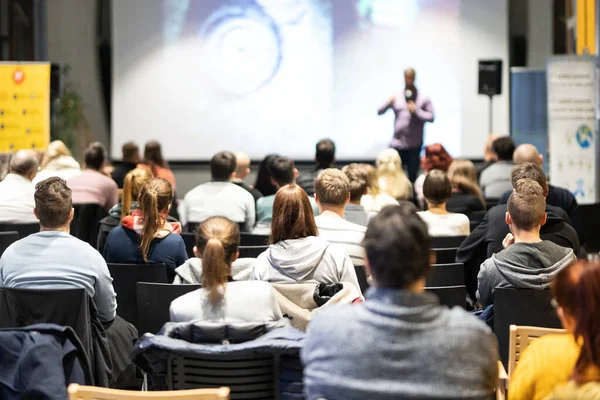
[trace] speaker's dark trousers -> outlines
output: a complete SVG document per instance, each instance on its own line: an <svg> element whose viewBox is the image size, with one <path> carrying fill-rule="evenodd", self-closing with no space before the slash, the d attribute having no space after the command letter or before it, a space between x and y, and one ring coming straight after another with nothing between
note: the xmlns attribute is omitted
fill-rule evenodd
<svg viewBox="0 0 600 400"><path fill-rule="evenodd" d="M406 170L409 179L413 184L417 177L420 167L420 156L422 145L414 148L400 149L396 149L400 155L402 163Z"/></svg>

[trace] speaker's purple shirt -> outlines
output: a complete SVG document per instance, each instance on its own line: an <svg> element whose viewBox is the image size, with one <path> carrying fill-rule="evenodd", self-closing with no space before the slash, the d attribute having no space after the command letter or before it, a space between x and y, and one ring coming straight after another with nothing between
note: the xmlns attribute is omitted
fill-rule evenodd
<svg viewBox="0 0 600 400"><path fill-rule="evenodd" d="M408 109L404 92L397 94L393 102L389 101L378 110L378 114L383 114L391 107L395 114L394 131L394 135L390 143L391 147L399 149L420 148L423 143L424 126L425 122L434 122L434 113L432 104L429 98L417 92L417 97L415 102L416 108L416 112L412 115Z"/></svg>

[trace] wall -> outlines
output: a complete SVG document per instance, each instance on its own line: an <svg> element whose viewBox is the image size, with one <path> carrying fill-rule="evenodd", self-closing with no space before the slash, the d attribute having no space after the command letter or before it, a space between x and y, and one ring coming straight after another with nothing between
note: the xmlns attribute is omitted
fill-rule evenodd
<svg viewBox="0 0 600 400"><path fill-rule="evenodd" d="M459 26L460 30L462 67L459 77L461 83L460 88L462 131L461 156L480 158L488 134L489 100L487 96L478 95L478 59L503 59L502 95L495 96L493 100L493 133L509 134L509 113L508 22L508 2L504 0L463 0L461 10Z"/></svg>
<svg viewBox="0 0 600 400"><path fill-rule="evenodd" d="M74 87L83 99L84 113L89 125L91 139L100 141L108 146L109 140L109 130L105 118L97 59L96 34L96 24L97 18L96 1L86 0L50 0L47 6L48 59L52 62L66 63L70 68L66 81L73 83Z"/></svg>
<svg viewBox="0 0 600 400"><path fill-rule="evenodd" d="M528 5L527 32L528 41L527 54L527 66L531 68L545 68L547 59L553 54L553 0L529 0Z"/></svg>

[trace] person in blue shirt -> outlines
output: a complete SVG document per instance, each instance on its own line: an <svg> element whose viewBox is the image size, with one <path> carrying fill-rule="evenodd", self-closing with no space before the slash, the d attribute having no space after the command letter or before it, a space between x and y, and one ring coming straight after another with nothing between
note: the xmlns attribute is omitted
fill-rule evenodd
<svg viewBox="0 0 600 400"><path fill-rule="evenodd" d="M104 257L108 263L164 263L167 267L167 275L168 281L172 281L174 277L174 270L188 259L184 242L181 236L181 225L177 223L169 223L167 219L173 196L172 185L164 178L153 178L145 184L140 193L138 201L140 208L131 215L123 218L121 225L112 230L107 238L104 250Z"/></svg>

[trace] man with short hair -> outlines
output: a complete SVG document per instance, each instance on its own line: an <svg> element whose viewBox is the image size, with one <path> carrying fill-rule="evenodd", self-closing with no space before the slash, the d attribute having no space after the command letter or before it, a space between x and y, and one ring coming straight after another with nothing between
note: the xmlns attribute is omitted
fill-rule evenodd
<svg viewBox="0 0 600 400"><path fill-rule="evenodd" d="M497 341L488 327L459 307L450 309L440 305L437 297L424 291L426 277L430 269L431 242L426 225L410 207L391 205L384 208L370 220L363 243L367 257L367 265L373 277L373 288L367 291L365 303L348 305L331 305L317 313L309 326L301 355L304 366L304 382L308 399L377 399L382 400L404 398L434 399L448 396L463 399L482 399L491 397L496 385L498 352Z"/></svg>
<svg viewBox="0 0 600 400"><path fill-rule="evenodd" d="M253 187L247 184L243 181L245 177L249 175L250 171L250 159L246 153L240 152L235 152L236 166L236 170L234 175L231 180L231 182L242 188L250 193L253 197L255 202L263 196L262 193Z"/></svg>
<svg viewBox="0 0 600 400"><path fill-rule="evenodd" d="M505 217L508 205L500 204L489 210L481 222L462 243L457 252L456 261L464 264L467 290L470 296L474 300L477 287L477 276L481 263L495 253L499 253L503 249L502 242L505 237L510 231L505 221ZM571 248L578 255L580 246L577 234L569 222L569 218L565 211L560 208L546 204L546 213L547 217L546 224L541 227L541 238L552 242L560 246ZM511 176L511 181L515 184L520 180L525 178L534 180L541 186L545 194L549 193L546 177L543 171L538 165L531 163L523 163L514 166Z"/></svg>
<svg viewBox="0 0 600 400"><path fill-rule="evenodd" d="M98 310L98 316L101 321L108 322L115 319L117 306L116 297L108 267L100 254L88 244L70 235L70 224L73 217L71 190L61 178L51 177L37 184L35 190L35 216L39 219L41 230L14 243L7 248L0 259L0 285L4 287L46 289L84 288L93 300Z"/></svg>
<svg viewBox="0 0 600 400"><path fill-rule="evenodd" d="M321 139L316 145L316 156L315 154L316 165L313 170L304 173L298 176L296 183L305 190L306 193L310 196L314 196L315 191L314 186L314 181L321 171L334 165L335 157L335 143L330 139Z"/></svg>
<svg viewBox="0 0 600 400"><path fill-rule="evenodd" d="M569 216L569 217L573 223L578 218L577 213L577 209L578 205L574 195L566 189L548 184L548 194L546 198L546 203L553 206L562 208ZM543 165L544 159L535 146L531 144L520 144L515 150L513 157L513 161L515 165L525 163L532 163L537 165L541 168ZM505 192L500 201L501 204L506 204L513 190L510 190Z"/></svg>
<svg viewBox="0 0 600 400"><path fill-rule="evenodd" d="M361 245L366 229L365 227L345 220L344 217L345 208L350 199L349 182L348 177L341 170L330 168L322 171L315 180L315 199L321 213L315 219L319 234L333 245L337 246L344 250L351 260L355 267L365 268L365 259L364 250Z"/></svg>
<svg viewBox="0 0 600 400"><path fill-rule="evenodd" d="M367 226L368 216L364 208L361 204L361 199L363 195L367 193L368 183L368 171L362 164L353 163L343 167L342 170L345 173L349 180L350 200L345 209L344 216L346 220L362 226Z"/></svg>
<svg viewBox="0 0 600 400"><path fill-rule="evenodd" d="M106 149L100 142L94 142L89 145L84 154L85 162L85 167L80 174L72 177L67 180L67 184L72 191L72 198L73 204L99 204L108 212L112 207L118 203L118 187L115 181L111 178L103 173L107 157Z"/></svg>
<svg viewBox="0 0 600 400"><path fill-rule="evenodd" d="M7 223L30 223L38 221L33 212L34 206L34 186L32 182L38 171L39 162L37 154L31 150L18 150L12 157L10 163L10 172L0 184L0 222Z"/></svg>
<svg viewBox="0 0 600 400"><path fill-rule="evenodd" d="M498 199L508 190L512 189L511 183L509 178L513 165L513 155L515 148L515 144L511 137L504 136L495 140L492 145L493 151L497 158L497 162L484 169L481 173L479 180L480 187L485 198Z"/></svg>
<svg viewBox="0 0 600 400"><path fill-rule="evenodd" d="M278 189L288 184L295 183L298 173L293 160L287 157L279 156L275 156L268 165L268 168L271 174L271 183ZM269 226L271 221L275 194L269 196L265 196L259 199L256 203L257 215L257 219L260 224L259 229L263 229ZM308 196L316 216L320 212L313 197ZM263 232L260 230L256 232Z"/></svg>
<svg viewBox="0 0 600 400"><path fill-rule="evenodd" d="M481 305L487 306L493 303L493 295L496 288L547 289L553 278L562 268L575 261L576 257L572 249L560 246L550 241L540 239L540 229L546 222L546 203L544 190L536 181L529 179L522 179L517 182L508 202L506 217L506 222L512 232L507 234L503 242L504 250L494 254L482 264L478 276L478 284L477 299Z"/></svg>
<svg viewBox="0 0 600 400"><path fill-rule="evenodd" d="M197 186L186 194L180 206L179 212L182 223L191 222L200 223L213 216L222 216L238 223L243 231L249 232L253 229L255 221L255 207L254 200L251 194L242 188L230 182L236 172L236 159L234 154L230 152L219 152L214 155L210 161L211 181Z"/></svg>
<svg viewBox="0 0 600 400"><path fill-rule="evenodd" d="M124 180L126 175L131 171L135 169L140 160L139 148L137 144L133 142L126 142L122 147L122 162L116 166L111 174L112 179L117 183L118 188L123 188Z"/></svg>

